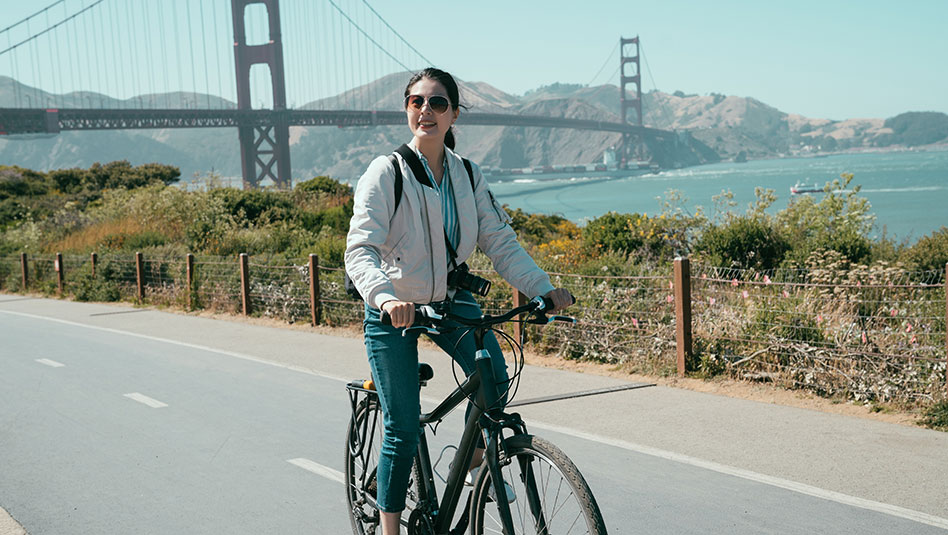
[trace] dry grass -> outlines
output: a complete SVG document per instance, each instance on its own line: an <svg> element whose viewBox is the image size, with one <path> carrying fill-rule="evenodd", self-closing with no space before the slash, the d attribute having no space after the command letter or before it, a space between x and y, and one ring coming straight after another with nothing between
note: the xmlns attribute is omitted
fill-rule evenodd
<svg viewBox="0 0 948 535"><path fill-rule="evenodd" d="M66 236L59 240L48 243L45 249L50 253L66 251L87 251L95 249L101 245L107 243L111 239L118 239L136 234L152 229L141 221L131 217L125 217L118 219L98 222L84 227Z"/></svg>

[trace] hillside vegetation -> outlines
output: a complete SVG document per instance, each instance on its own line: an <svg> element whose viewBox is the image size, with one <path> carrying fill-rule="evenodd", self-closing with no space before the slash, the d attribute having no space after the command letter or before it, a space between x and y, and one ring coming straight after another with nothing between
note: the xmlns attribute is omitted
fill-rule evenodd
<svg viewBox="0 0 948 535"><path fill-rule="evenodd" d="M188 190L178 186L178 169L162 164L131 165L125 160L83 168L65 169L44 173L17 167L0 166L0 255L18 252L59 252L80 253L109 250L159 250L165 253L231 255L239 252L297 257L314 252L328 265L341 265L345 237L352 212L351 186L322 175L300 183L292 191L244 190L220 187L214 174L204 178L198 189ZM826 186L823 196L799 196L774 215L765 210L776 200L772 190L757 189L757 201L741 212L726 193L716 198L715 214L690 214L682 210L683 200L678 192L670 191L658 215L605 213L581 228L564 218L512 210L514 225L526 247L549 269L572 272L610 271L619 274L629 265L642 263L665 264L677 255L690 255L720 267L763 270L804 266L812 255L833 250L851 263L900 262L909 269L940 270L948 260L948 228L944 228L910 246L882 239L872 240L873 219L867 200L860 196L852 175L845 175Z"/></svg>

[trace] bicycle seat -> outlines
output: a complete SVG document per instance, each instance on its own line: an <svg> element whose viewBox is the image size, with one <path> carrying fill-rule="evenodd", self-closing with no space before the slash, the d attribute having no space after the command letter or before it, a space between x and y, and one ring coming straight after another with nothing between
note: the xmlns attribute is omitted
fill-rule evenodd
<svg viewBox="0 0 948 535"><path fill-rule="evenodd" d="M424 386L428 380L432 379L434 375L434 372L431 366L427 363L421 362L419 365L419 381L422 386Z"/></svg>

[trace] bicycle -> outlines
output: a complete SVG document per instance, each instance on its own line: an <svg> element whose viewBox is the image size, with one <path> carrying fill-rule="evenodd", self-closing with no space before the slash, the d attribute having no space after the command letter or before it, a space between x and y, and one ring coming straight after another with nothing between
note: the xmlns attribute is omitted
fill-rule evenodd
<svg viewBox="0 0 948 535"><path fill-rule="evenodd" d="M558 535L578 533L603 535L607 533L598 505L587 483L572 461L558 448L544 439L529 434L520 414L504 412L503 396L498 395L489 354L484 348L484 335L493 331L503 335L519 353L522 368L522 345L493 327L509 321L544 324L557 320L576 321L564 316L546 316L553 304L542 296L498 316L483 315L472 320L450 313L450 303L416 306L416 320L411 329L437 333L437 328L468 328L475 337L477 351L475 355L476 370L468 377L432 411L420 415L420 440L413 467L406 508L401 520L409 535L460 535L470 528L470 533L477 535L485 533ZM346 436L345 471L346 499L355 535L374 535L381 532L375 498L375 475L382 430L381 409L373 386L369 381L357 380L346 385L353 411ZM428 447L426 427L435 428L455 407L470 399L474 402L445 481L444 495L439 503ZM479 434L485 438L486 451L463 510L454 528L450 526L458 510L466 474L471 463ZM433 377L432 367L422 362L419 366L419 389ZM493 500L490 496L507 496L504 481L512 487L516 496L512 503L505 499ZM528 314L527 319L513 320L522 314ZM518 370L510 381L520 376Z"/></svg>

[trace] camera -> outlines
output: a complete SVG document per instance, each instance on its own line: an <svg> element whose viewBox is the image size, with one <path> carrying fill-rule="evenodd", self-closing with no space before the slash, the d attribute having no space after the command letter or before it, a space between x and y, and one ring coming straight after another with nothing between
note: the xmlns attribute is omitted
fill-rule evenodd
<svg viewBox="0 0 948 535"><path fill-rule="evenodd" d="M460 289L469 291L477 295L486 296L490 290L491 282L484 278L471 274L466 263L462 263L447 274L447 283L450 288Z"/></svg>

